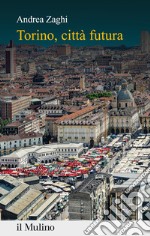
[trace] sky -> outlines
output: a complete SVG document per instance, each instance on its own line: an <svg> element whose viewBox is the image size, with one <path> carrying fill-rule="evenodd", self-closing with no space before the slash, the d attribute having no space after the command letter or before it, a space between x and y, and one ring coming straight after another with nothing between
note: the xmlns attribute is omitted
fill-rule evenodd
<svg viewBox="0 0 150 236"><path fill-rule="evenodd" d="M34 2L30 0L22 1L13 0L9 3L5 1L1 3L0 22L0 44L7 44L11 38L17 44L23 43L26 44L30 43L35 44L40 44L44 46L48 46L56 43L49 41L19 41L19 36L16 30L24 29L27 32L43 32L47 33L52 32L59 38L61 34L68 31L68 30L80 32L81 28L87 36L90 30L94 29L98 32L119 32L123 33L124 39L123 41L89 41L88 36L86 41L65 41L65 43L69 43L76 46L81 45L94 45L116 46L118 45L135 46L140 44L140 33L144 30L150 30L150 0L93 0L89 1L83 0L73 0L75 1L65 0L45 1L45 0ZM30 17L31 15L35 17L44 17L48 15L56 17L67 15L68 23L59 25L51 24L17 24L16 21L19 16L26 17ZM64 43L60 38L57 43L59 44Z"/></svg>

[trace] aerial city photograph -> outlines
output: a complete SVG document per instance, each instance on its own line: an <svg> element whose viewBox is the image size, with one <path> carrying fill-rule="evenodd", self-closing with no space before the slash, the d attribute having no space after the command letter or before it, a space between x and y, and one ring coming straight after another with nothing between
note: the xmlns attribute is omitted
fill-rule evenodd
<svg viewBox="0 0 150 236"><path fill-rule="evenodd" d="M95 222L94 229L97 220L108 221L150 221L150 187L149 182L150 174L150 29L147 22L136 26L136 12L132 23L127 26L122 25L122 31L118 23L115 29L116 15L112 21L109 29L107 19L103 28L98 19L98 10L95 12L96 16L88 20L89 6L87 2L88 10L85 14L85 18L81 20L77 12L77 7L73 6L76 13L69 14L65 8L54 14L56 9L49 9L49 15L37 12L23 14L19 12L12 15L13 23L7 19L6 25L10 25L10 33L0 39L0 221L34 221L39 220L43 222L52 221L85 221ZM56 42L50 40L52 33L48 36L44 33L39 36L39 32L53 32L58 36L59 29L62 38ZM91 38L87 40L83 36L73 39L70 32L86 32L85 37L89 33ZM92 234L92 225L83 232L87 235ZM38 32L33 39L31 33ZM134 31L131 30L134 24ZM107 8L104 3L103 8Z"/></svg>

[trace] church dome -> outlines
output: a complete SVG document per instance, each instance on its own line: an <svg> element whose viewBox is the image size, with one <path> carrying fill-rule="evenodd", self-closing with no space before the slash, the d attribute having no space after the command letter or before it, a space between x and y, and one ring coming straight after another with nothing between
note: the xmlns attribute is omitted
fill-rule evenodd
<svg viewBox="0 0 150 236"><path fill-rule="evenodd" d="M121 101L127 101L131 102L129 101L133 102L134 101L133 97L131 93L127 88L127 84L124 80L124 83L122 83L122 87L120 91L119 90L117 98L118 102Z"/></svg>
<svg viewBox="0 0 150 236"><path fill-rule="evenodd" d="M120 80L117 85L123 86L121 85L123 84L127 84L126 78L125 80L124 78Z"/></svg>

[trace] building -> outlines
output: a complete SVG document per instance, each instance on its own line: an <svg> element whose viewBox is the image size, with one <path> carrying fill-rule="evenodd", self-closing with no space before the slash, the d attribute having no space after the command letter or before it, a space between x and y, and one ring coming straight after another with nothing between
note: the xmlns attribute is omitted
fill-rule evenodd
<svg viewBox="0 0 150 236"><path fill-rule="evenodd" d="M5 53L6 63L6 74L7 74L12 78L14 78L16 75L16 49L13 44L13 42L14 41L10 40L10 44L6 47Z"/></svg>
<svg viewBox="0 0 150 236"><path fill-rule="evenodd" d="M149 133L150 133L150 111L147 111L147 112L140 116L140 120L142 131L142 132L146 134Z"/></svg>
<svg viewBox="0 0 150 236"><path fill-rule="evenodd" d="M98 145L100 142L102 137L106 135L104 134L107 133L109 124L109 119L108 114L105 121L105 118L102 113L101 115L101 119L95 121L89 120L86 121L82 120L72 121L68 121L60 122L58 126L58 142L62 143L65 142L74 142L78 143L82 142L86 145L88 145L92 143L93 141L93 145ZM106 126L105 124L106 121Z"/></svg>
<svg viewBox="0 0 150 236"><path fill-rule="evenodd" d="M1 219L4 220L41 220L45 218L45 217L59 202L61 198L60 195L55 193L50 195L48 198L45 198L44 194L40 191L33 188L29 185L25 183L23 183L15 178L10 176L0 176L0 199Z"/></svg>
<svg viewBox="0 0 150 236"><path fill-rule="evenodd" d="M58 118L56 117L46 117L45 120L45 130L48 135L51 135L51 137L57 137L58 131L58 130L56 122Z"/></svg>
<svg viewBox="0 0 150 236"><path fill-rule="evenodd" d="M81 76L80 79L80 89L84 90L85 88L85 76Z"/></svg>
<svg viewBox="0 0 150 236"><path fill-rule="evenodd" d="M95 57L95 62L96 60L97 65L102 66L109 66L112 59L112 57L108 55L99 55Z"/></svg>
<svg viewBox="0 0 150 236"><path fill-rule="evenodd" d="M38 112L42 114L44 113L45 115L50 116L57 117L61 116L66 113L64 107L60 105L59 105L43 104L39 109L38 107Z"/></svg>
<svg viewBox="0 0 150 236"><path fill-rule="evenodd" d="M37 209L41 204L44 200L44 195L40 191L30 188L29 184L18 182L15 178L6 176L1 176L0 179L1 184L2 188L6 189L6 191L2 196L0 199L0 207L2 210L2 220L26 220L33 210Z"/></svg>
<svg viewBox="0 0 150 236"><path fill-rule="evenodd" d="M57 45L57 55L60 56L67 56L71 55L71 46L66 44L64 45Z"/></svg>
<svg viewBox="0 0 150 236"><path fill-rule="evenodd" d="M103 111L104 110L100 108L96 108L93 112L82 118L60 121L58 125L58 142L62 143L65 142L74 142L78 143L82 142L86 145L92 145L92 143L96 145L100 143L102 137L105 136L109 128L109 117L107 112Z"/></svg>
<svg viewBox="0 0 150 236"><path fill-rule="evenodd" d="M15 115L20 112L26 108L28 108L30 105L31 97L29 96L15 97L17 96L8 96L10 97L5 97L0 99L1 116L2 119L8 119L12 120Z"/></svg>
<svg viewBox="0 0 150 236"><path fill-rule="evenodd" d="M42 145L43 143L43 135L40 133L35 133L31 132L33 133L26 133L18 135L4 135L0 136L0 156L7 155L20 148L35 145Z"/></svg>
<svg viewBox="0 0 150 236"><path fill-rule="evenodd" d="M25 167L29 162L46 163L50 163L61 158L63 158L73 156L79 157L83 152L84 150L83 145L82 143L78 144L74 143L66 144L51 144L39 146L36 144L37 143L33 144L38 146L34 146L23 148L19 150L13 152L13 153L5 155L0 157L0 166L11 167Z"/></svg>
<svg viewBox="0 0 150 236"><path fill-rule="evenodd" d="M136 110L134 108L133 110L128 108L129 109L115 111L111 111L110 114L109 123L109 127L110 133L114 134L125 133L133 133L140 127L139 116Z"/></svg>
<svg viewBox="0 0 150 236"><path fill-rule="evenodd" d="M28 64L29 68L28 75L32 76L36 74L37 73L36 66L34 62L30 63L29 62L29 66Z"/></svg>
<svg viewBox="0 0 150 236"><path fill-rule="evenodd" d="M22 74L21 65L17 65L16 70L16 78L21 78L23 73Z"/></svg>
<svg viewBox="0 0 150 236"><path fill-rule="evenodd" d="M38 73L34 75L32 79L33 84L39 85L43 86L45 82L45 78L42 74L38 74Z"/></svg>
<svg viewBox="0 0 150 236"><path fill-rule="evenodd" d="M122 219L131 220L149 220L150 209L149 200L149 196L148 198L143 190L146 189L146 192L149 191L148 183L145 177L143 181L144 185L145 186L140 185L143 184L140 182L136 185L135 182L140 176L140 174L130 173L116 173L112 175L110 183L110 187L109 204L108 208L109 210L109 215L105 218L108 220L115 220L113 219L120 220L124 220ZM127 194L126 192L131 188L129 187L134 186L134 183L135 187L130 191ZM115 204L118 202L120 204ZM140 203L139 205L139 201L141 201Z"/></svg>
<svg viewBox="0 0 150 236"><path fill-rule="evenodd" d="M107 207L107 196L109 189L109 175L103 174L99 174L95 175L91 174L88 178L84 180L80 186L69 195L69 220L93 220L100 219L102 216L103 218L104 210L108 208Z"/></svg>
<svg viewBox="0 0 150 236"><path fill-rule="evenodd" d="M106 219L113 220L117 219L118 220L124 219L129 220L149 220L150 207L149 200L149 195L150 187L148 183L149 181L149 169L150 161L149 163L150 153L150 136L148 135L140 134L136 139L132 139L128 146L128 151L123 151L122 156L119 160L117 164L113 169L112 175L110 178L110 193L108 197L108 202L110 203L108 207L109 211L109 216L106 217ZM113 213L113 219L111 218Z"/></svg>
<svg viewBox="0 0 150 236"><path fill-rule="evenodd" d="M147 31L142 31L141 34L141 51L144 53L149 53L150 51L150 33Z"/></svg>
<svg viewBox="0 0 150 236"><path fill-rule="evenodd" d="M54 193L44 201L42 205L40 205L38 209L29 216L29 220L43 220L47 219L47 215L52 217L50 213L51 211L52 210L56 208L54 207L57 207L61 199L60 195L58 193Z"/></svg>
<svg viewBox="0 0 150 236"><path fill-rule="evenodd" d="M141 116L150 110L150 100L149 96L146 96L146 94L142 93L138 94L137 93L137 97L135 93L134 99L140 116Z"/></svg>
<svg viewBox="0 0 150 236"><path fill-rule="evenodd" d="M12 135L21 134L25 133L25 125L22 123L18 121L14 122L7 124L4 128L3 126L2 133L4 135Z"/></svg>
<svg viewBox="0 0 150 236"><path fill-rule="evenodd" d="M31 115L33 111L31 110L23 110L21 111L15 115L14 116L12 121L15 122L16 121L20 121L24 120L26 116Z"/></svg>
<svg viewBox="0 0 150 236"><path fill-rule="evenodd" d="M62 121L77 120L86 119L84 118L88 117L96 111L99 106L88 106L84 108L74 112L72 114L68 114L64 115L56 120L52 126L53 130L54 137L57 137L58 133L58 126Z"/></svg>
<svg viewBox="0 0 150 236"><path fill-rule="evenodd" d="M109 113L110 116L109 123L110 121L109 125L110 133L116 134L123 133L134 133L140 126L139 116L137 108L133 97L131 93L128 89L127 85L127 81L124 79L123 78L121 85L121 89L119 85L118 87L118 91L117 92L113 92L113 97L111 103L112 110Z"/></svg>

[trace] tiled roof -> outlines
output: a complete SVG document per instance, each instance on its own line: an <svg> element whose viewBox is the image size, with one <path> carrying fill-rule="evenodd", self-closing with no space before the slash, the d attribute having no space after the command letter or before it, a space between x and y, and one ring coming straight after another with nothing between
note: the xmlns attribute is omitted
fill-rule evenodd
<svg viewBox="0 0 150 236"><path fill-rule="evenodd" d="M82 109L71 114L62 116L63 117L58 118L57 122L68 120L72 120L85 114L91 111L92 111L98 107L99 106L89 106L87 107Z"/></svg>
<svg viewBox="0 0 150 236"><path fill-rule="evenodd" d="M43 135L40 133L36 133L32 132L30 133L26 133L18 135L19 134L15 135L6 135L0 136L0 142L8 141L15 140L19 140L29 138L40 137Z"/></svg>

